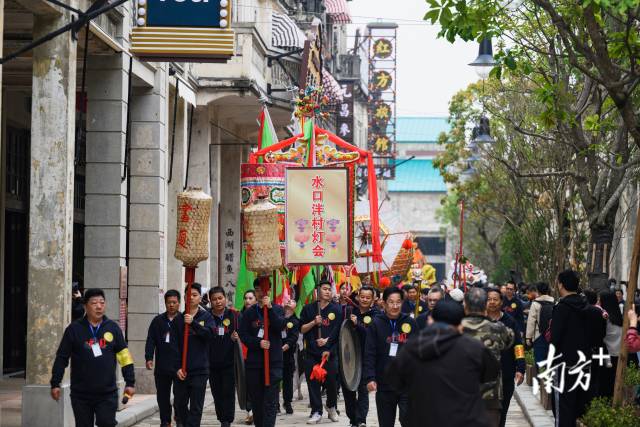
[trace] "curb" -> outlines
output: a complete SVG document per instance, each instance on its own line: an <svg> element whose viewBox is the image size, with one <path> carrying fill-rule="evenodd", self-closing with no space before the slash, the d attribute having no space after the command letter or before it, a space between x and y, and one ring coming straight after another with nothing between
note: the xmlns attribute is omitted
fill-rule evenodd
<svg viewBox="0 0 640 427"><path fill-rule="evenodd" d="M158 411L158 406L155 398L148 398L143 401L116 413L116 419L119 427L129 427L143 420Z"/></svg>
<svg viewBox="0 0 640 427"><path fill-rule="evenodd" d="M537 397L533 395L532 387L523 384L515 388L514 395L523 412L524 416L532 427L555 427L555 420L552 411L545 410Z"/></svg>

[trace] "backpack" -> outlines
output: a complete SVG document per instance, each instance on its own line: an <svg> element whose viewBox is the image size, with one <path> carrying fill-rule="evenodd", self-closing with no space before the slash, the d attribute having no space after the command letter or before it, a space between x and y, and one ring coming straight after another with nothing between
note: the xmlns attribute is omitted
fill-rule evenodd
<svg viewBox="0 0 640 427"><path fill-rule="evenodd" d="M541 305L538 322L538 330L541 335L545 336L545 334L549 328L551 319L552 318L553 308L555 304L553 302L545 301L535 301Z"/></svg>

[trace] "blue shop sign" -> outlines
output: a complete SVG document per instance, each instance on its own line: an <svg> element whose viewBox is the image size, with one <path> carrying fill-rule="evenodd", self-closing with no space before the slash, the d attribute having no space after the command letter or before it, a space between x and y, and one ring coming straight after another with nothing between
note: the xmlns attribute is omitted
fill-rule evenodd
<svg viewBox="0 0 640 427"><path fill-rule="evenodd" d="M147 0L147 20L146 25L152 27L161 27L165 26L172 27L220 27L220 20L221 0Z"/></svg>

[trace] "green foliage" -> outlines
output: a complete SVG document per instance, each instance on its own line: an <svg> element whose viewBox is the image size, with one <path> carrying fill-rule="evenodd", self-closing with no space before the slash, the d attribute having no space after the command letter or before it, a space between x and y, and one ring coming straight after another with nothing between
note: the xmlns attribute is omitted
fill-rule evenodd
<svg viewBox="0 0 640 427"><path fill-rule="evenodd" d="M630 363L632 364L625 369L624 384L627 386L633 387L636 386L640 386L640 368L634 363Z"/></svg>
<svg viewBox="0 0 640 427"><path fill-rule="evenodd" d="M533 366L535 365L535 361L534 354L532 349L525 351L525 362L527 365L531 365Z"/></svg>
<svg viewBox="0 0 640 427"><path fill-rule="evenodd" d="M638 427L638 416L635 411L634 407L630 405L626 405L618 407L613 407L610 400L607 398L600 397L592 400L586 412L582 418L582 422L588 427Z"/></svg>

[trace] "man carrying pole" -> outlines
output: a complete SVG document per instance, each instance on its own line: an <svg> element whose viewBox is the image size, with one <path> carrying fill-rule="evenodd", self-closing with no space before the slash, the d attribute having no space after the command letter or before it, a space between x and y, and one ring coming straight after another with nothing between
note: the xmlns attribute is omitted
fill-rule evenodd
<svg viewBox="0 0 640 427"><path fill-rule="evenodd" d="M188 334L187 348L181 348L182 352L187 352L186 363L186 372L181 368L178 372L178 378L182 381L178 382L175 393L177 402L176 407L179 417L186 427L196 427L200 426L206 390L206 386L209 375L209 347L215 325L211 313L199 306L202 299L200 283L192 283L190 287L190 294L185 296L185 304L189 307L185 310L184 317L185 328L189 327Z"/></svg>
<svg viewBox="0 0 640 427"><path fill-rule="evenodd" d="M306 305L303 309L300 316L301 330L303 334L306 353L304 364L311 406L311 415L306 424L318 424L322 418L322 406L321 383L311 377L314 366L320 364L325 359L324 367L327 372L325 385L327 396L326 404L330 421L338 422L337 405L337 387L338 357L337 352L340 327L342 323L342 314L341 307L332 301L331 284L327 281L321 281L317 286L318 302Z"/></svg>
<svg viewBox="0 0 640 427"><path fill-rule="evenodd" d="M272 303L269 294L269 279L259 279L260 286L255 286L258 303L245 310L240 323L239 332L240 339L248 348L245 364L249 399L253 410L254 424L259 427L275 427L278 399L279 383L282 378L283 364L283 357L281 331L285 326L284 309L280 306ZM269 358L264 357L266 352Z"/></svg>

